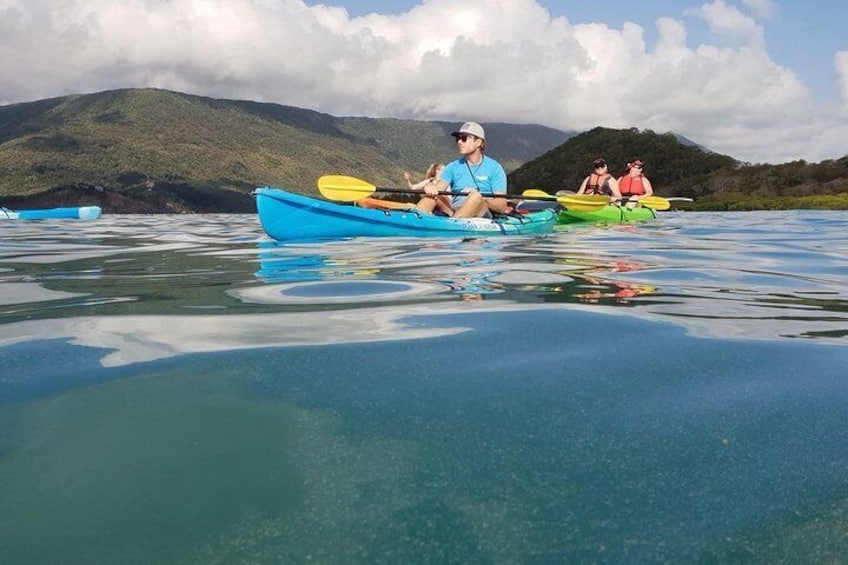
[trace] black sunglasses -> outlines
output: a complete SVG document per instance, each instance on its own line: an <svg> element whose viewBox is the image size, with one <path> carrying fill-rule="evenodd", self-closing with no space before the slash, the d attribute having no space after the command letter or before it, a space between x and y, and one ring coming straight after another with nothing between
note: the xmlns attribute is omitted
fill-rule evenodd
<svg viewBox="0 0 848 565"><path fill-rule="evenodd" d="M459 141L465 142L466 141L471 137L476 139L476 136L465 134L461 134L463 135L457 135L456 138Z"/></svg>

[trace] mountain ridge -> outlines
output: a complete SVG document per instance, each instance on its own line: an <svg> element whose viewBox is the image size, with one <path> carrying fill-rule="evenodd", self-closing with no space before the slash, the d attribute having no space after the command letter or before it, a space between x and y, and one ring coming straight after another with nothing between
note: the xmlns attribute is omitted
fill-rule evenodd
<svg viewBox="0 0 848 565"><path fill-rule="evenodd" d="M246 100L219 99L153 88L132 88L71 95L0 107L0 205L11 208L27 208L98 204L108 213L255 212L251 192L258 186L274 186L317 196L316 179L323 174L343 174L363 179L378 186L403 187L403 170L410 170L419 179L430 162L454 160L457 151L448 134L458 126L457 122L361 117L339 117L303 108ZM516 194L527 188L576 190L595 157L604 156L617 176L628 161L638 157L647 163L646 172L659 195L687 196L697 200L691 209L747 209L811 207L848 208L848 156L815 164L797 161L776 165L751 165L711 151L681 135L648 130L596 128L583 132L563 131L536 124L484 123L487 133L487 153L500 161L508 172L510 191Z"/></svg>
<svg viewBox="0 0 848 565"><path fill-rule="evenodd" d="M451 122L359 117L337 117L307 109L261 102L212 98L158 89L120 89L88 94L73 95L0 107L0 194L6 207L74 204L95 199L109 212L175 212L248 211L254 208L249 193L258 186L274 185L316 195L315 180L322 174L348 174L385 186L401 185L404 169L422 174L430 162L455 158L455 146L448 134L459 124ZM510 170L568 138L574 134L538 125L487 123L490 151Z"/></svg>

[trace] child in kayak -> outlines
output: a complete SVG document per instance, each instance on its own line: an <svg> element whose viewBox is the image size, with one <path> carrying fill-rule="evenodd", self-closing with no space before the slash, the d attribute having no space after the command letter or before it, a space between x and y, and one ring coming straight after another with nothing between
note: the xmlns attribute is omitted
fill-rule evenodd
<svg viewBox="0 0 848 565"><path fill-rule="evenodd" d="M414 184L411 180L411 174L406 170L403 175L409 189L415 191L424 191L426 186L435 185L445 167L444 163L435 162L430 164L425 174L425 179ZM452 215L453 211L451 204L450 197L443 195L437 195L436 200L435 210L444 215L448 216Z"/></svg>

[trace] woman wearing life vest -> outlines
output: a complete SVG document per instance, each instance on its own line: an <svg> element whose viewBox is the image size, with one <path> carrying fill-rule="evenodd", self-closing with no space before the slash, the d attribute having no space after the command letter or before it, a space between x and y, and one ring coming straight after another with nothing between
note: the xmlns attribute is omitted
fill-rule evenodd
<svg viewBox="0 0 848 565"><path fill-rule="evenodd" d="M621 195L618 182L608 171L608 165L604 158L598 158L593 163L593 173L586 177L582 182L577 192L577 195L585 194L590 195L605 195L610 197L611 201L621 200Z"/></svg>
<svg viewBox="0 0 848 565"><path fill-rule="evenodd" d="M643 175L644 163L640 160L636 158L633 162L628 163L623 174L618 180L621 195L627 202L628 207L635 207L638 200L643 197L653 195L653 190L651 182Z"/></svg>

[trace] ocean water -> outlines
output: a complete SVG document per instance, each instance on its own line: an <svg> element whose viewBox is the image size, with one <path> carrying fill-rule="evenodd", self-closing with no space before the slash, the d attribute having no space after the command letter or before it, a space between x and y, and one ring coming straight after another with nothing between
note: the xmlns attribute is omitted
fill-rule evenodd
<svg viewBox="0 0 848 565"><path fill-rule="evenodd" d="M360 239L319 243L278 244L264 237L255 215L107 216L92 222L0 222L0 563L697 563L839 563L848 553L848 212L664 213L658 221L625 226L576 226L539 238L445 239Z"/></svg>

